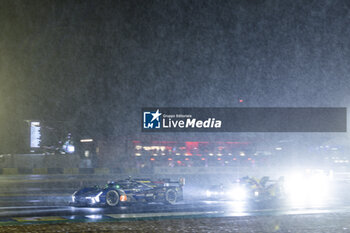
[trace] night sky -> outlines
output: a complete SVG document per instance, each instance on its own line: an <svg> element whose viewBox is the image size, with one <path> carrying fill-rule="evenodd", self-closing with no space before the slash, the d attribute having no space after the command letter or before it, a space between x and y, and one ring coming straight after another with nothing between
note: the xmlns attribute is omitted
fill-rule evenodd
<svg viewBox="0 0 350 233"><path fill-rule="evenodd" d="M179 1L40 1L0 0L0 140L4 141L16 122L31 119L50 121L64 121L82 135L107 138L140 132L140 107L268 107L272 106L289 107L350 106L350 2L345 0L313 1L292 0L288 1L239 0L225 1ZM245 102L239 103L238 98L243 98Z"/></svg>

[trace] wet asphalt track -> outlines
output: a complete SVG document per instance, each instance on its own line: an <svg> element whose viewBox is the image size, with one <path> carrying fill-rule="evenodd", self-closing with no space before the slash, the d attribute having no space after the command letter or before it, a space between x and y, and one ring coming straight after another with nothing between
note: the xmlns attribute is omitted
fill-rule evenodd
<svg viewBox="0 0 350 233"><path fill-rule="evenodd" d="M24 181L15 177L8 177L8 179L0 179L1 190L0 195L0 218L16 217L67 216L73 218L77 216L95 216L112 215L118 218L126 218L142 216L183 216L191 214L198 214L210 216L250 216L273 215L301 214L320 213L333 213L350 212L350 198L347 194L350 188L350 184L343 182L338 182L333 188L333 193L328 199L318 203L290 204L288 200L276 202L264 203L247 203L243 202L207 200L203 194L204 190L197 187L187 186L184 192L184 196L185 200L175 205L166 205L157 203L143 204L134 204L125 206L110 208L106 208L72 207L68 204L71 198L71 194L77 185L85 185L83 179L70 179L71 182L64 181L64 185L56 183L63 177L49 180L45 177L35 176ZM107 178L103 177L98 179L104 180Z"/></svg>

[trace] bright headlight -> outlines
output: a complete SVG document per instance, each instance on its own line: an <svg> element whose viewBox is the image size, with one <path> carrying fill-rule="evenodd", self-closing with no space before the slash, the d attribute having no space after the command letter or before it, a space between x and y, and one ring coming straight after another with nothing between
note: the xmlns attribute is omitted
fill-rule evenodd
<svg viewBox="0 0 350 233"><path fill-rule="evenodd" d="M206 190L206 195L207 197L211 197L211 192L208 190Z"/></svg>
<svg viewBox="0 0 350 233"><path fill-rule="evenodd" d="M75 151L75 146L73 145L68 145L67 148L67 152L70 153L74 153Z"/></svg>
<svg viewBox="0 0 350 233"><path fill-rule="evenodd" d="M100 196L101 196L103 192L101 192L97 194L94 198L95 202L100 202Z"/></svg>
<svg viewBox="0 0 350 233"><path fill-rule="evenodd" d="M233 188L230 192L230 196L231 194L232 199L241 201L246 199L247 197L247 192L245 188L243 187L237 187Z"/></svg>
<svg viewBox="0 0 350 233"><path fill-rule="evenodd" d="M301 174L296 174L286 179L285 186L285 190L287 195L288 195L292 202L297 203L305 203L303 202L312 203L319 202L325 199L327 195L329 190L328 183L328 177L323 174L313 174L309 176L305 176Z"/></svg>
<svg viewBox="0 0 350 233"><path fill-rule="evenodd" d="M72 202L75 202L75 195L77 192L76 190L72 195Z"/></svg>

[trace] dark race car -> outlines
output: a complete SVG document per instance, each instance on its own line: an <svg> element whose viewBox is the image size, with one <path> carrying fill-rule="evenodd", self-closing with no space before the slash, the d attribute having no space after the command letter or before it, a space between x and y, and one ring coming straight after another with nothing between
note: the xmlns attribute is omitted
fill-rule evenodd
<svg viewBox="0 0 350 233"><path fill-rule="evenodd" d="M161 202L167 204L174 204L179 201L183 200L183 191L184 179L182 178L178 181L171 181L170 179L166 179L155 181L148 179L130 179L120 180L113 182L108 182L104 187L96 186L83 188L73 193L71 204L75 206L109 206L111 207L126 203L134 203L141 202L145 203L150 202Z"/></svg>

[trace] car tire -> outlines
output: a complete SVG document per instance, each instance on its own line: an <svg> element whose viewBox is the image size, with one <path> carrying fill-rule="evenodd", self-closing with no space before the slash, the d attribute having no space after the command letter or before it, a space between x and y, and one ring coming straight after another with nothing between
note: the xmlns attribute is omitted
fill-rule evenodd
<svg viewBox="0 0 350 233"><path fill-rule="evenodd" d="M118 192L114 190L111 190L106 193L106 205L110 207L113 207L118 205L119 203L119 199L120 197Z"/></svg>
<svg viewBox="0 0 350 233"><path fill-rule="evenodd" d="M172 205L176 203L177 201L177 191L173 189L168 189L165 194L165 202L166 204L170 204Z"/></svg>

